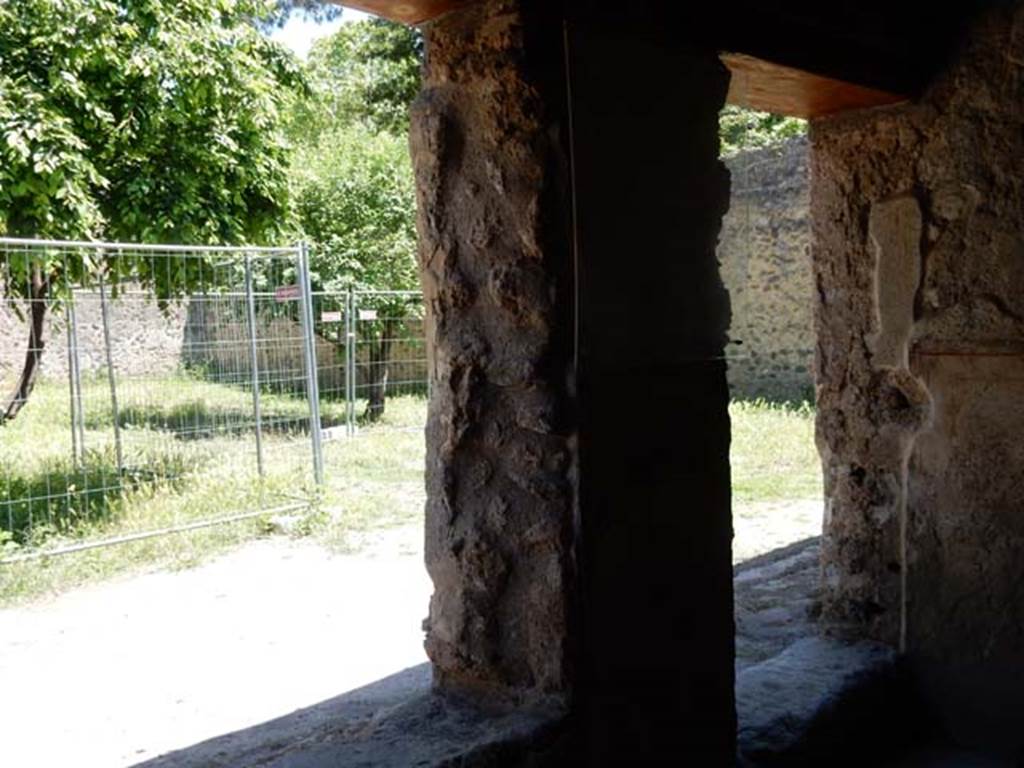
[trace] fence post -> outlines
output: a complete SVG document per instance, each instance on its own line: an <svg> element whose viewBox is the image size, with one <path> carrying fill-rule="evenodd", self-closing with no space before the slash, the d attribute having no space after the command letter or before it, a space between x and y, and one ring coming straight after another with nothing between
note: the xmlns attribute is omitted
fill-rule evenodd
<svg viewBox="0 0 1024 768"><path fill-rule="evenodd" d="M345 363L346 432L349 437L355 436L355 403L356 337L355 297L353 288L349 285L346 295L346 330Z"/></svg>
<svg viewBox="0 0 1024 768"><path fill-rule="evenodd" d="M249 333L249 343L253 408L255 424L255 443L258 473L262 478L265 474L262 438L262 424L258 350L257 341L257 332L251 256L247 253L244 260L245 274L245 287Z"/></svg>
<svg viewBox="0 0 1024 768"><path fill-rule="evenodd" d="M123 452L119 419L119 412L114 364L112 352L109 311L105 283L101 272L99 276L99 283L105 352L111 400L111 408L114 431L117 466L119 478L123 476L124 467Z"/></svg>
<svg viewBox="0 0 1024 768"><path fill-rule="evenodd" d="M313 307L307 243L303 242L298 245L298 276L301 300L300 309L304 342L304 351L307 380L307 394L310 410L310 430L313 458L314 478L318 486L324 485L324 473L318 378Z"/></svg>
<svg viewBox="0 0 1024 768"><path fill-rule="evenodd" d="M77 322L77 312L73 303L74 291L72 288L71 329L73 343L74 383L76 393L78 440L78 446L84 458L85 444L85 418L80 355L80 347Z"/></svg>
<svg viewBox="0 0 1024 768"><path fill-rule="evenodd" d="M73 462L76 468L80 466L84 449L83 442L83 435L80 429L80 384L77 371L77 335L75 325L74 293L72 288L67 303L67 340L69 397Z"/></svg>

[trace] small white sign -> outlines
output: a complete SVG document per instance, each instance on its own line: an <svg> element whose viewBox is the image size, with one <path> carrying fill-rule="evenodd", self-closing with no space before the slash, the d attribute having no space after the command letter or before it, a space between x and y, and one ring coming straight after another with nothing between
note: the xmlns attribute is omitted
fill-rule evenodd
<svg viewBox="0 0 1024 768"><path fill-rule="evenodd" d="M321 437L323 442L328 442L343 439L346 435L346 427L343 425L321 429Z"/></svg>
<svg viewBox="0 0 1024 768"><path fill-rule="evenodd" d="M341 311L326 311L321 313L321 322L326 323L342 323L343 315Z"/></svg>
<svg viewBox="0 0 1024 768"><path fill-rule="evenodd" d="M378 319L378 315L376 310L370 309L361 309L358 314L360 320L366 320L370 321Z"/></svg>

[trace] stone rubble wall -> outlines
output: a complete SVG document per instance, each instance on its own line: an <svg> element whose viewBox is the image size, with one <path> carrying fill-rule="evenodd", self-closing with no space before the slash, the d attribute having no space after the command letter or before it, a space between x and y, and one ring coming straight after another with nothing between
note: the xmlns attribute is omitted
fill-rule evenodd
<svg viewBox="0 0 1024 768"><path fill-rule="evenodd" d="M832 624L900 646L914 654L952 664L1020 664L1024 659L1024 587L1020 578L1024 539L1024 291L1024 197L1021 168L1024 151L1024 4L992 12L972 33L956 61L918 103L818 120L811 127L818 398L818 440L825 467L824 615Z"/></svg>
<svg viewBox="0 0 1024 768"><path fill-rule="evenodd" d="M557 115L550 115L549 105L563 105L565 96L548 92L562 71L560 26L524 17L523 4L514 0L490 0L438 19L424 29L427 51L422 90L412 109L411 144L418 202L419 259L426 307L432 390L427 429L426 565L435 587L425 625L427 653L434 665L435 682L447 689L501 700L564 699L568 690L573 581L574 445L571 393L571 258L563 221L550 213L569 206L564 184L568 159L562 152Z"/></svg>
<svg viewBox="0 0 1024 768"><path fill-rule="evenodd" d="M729 291L732 311L728 357L728 377L732 396L745 399L762 398L777 401L814 401L813 367L815 343L813 313L813 283L810 256L811 246L809 148L807 137L795 137L776 147L746 151L726 159L732 182L730 209L724 219L717 252L723 281Z"/></svg>
<svg viewBox="0 0 1024 768"><path fill-rule="evenodd" d="M227 383L248 383L252 376L249 334L245 305L237 299L226 303L193 300L189 304L184 340L180 354L184 367L204 370L210 380ZM289 305L281 304L268 309L261 307L257 314L257 360L265 385L276 391L293 392L305 389L305 361L302 325L290 315L295 311ZM334 344L319 336L315 340L321 394L344 392L344 368L343 355Z"/></svg>
<svg viewBox="0 0 1024 768"><path fill-rule="evenodd" d="M202 369L210 381L247 384L251 378L250 347L244 306L238 300L206 302L192 298L161 310L155 301L137 290L129 290L124 296L109 300L111 355L118 378L139 379L172 375L186 369ZM305 387L303 348L300 323L277 312L257 312L259 367L268 382L277 382L284 391ZM81 376L87 378L104 374L107 363L100 293L82 290L76 294L75 308ZM427 382L426 353L421 342L422 321L410 320L397 334L417 341L394 343L389 368L390 389L408 392L415 386L404 382ZM15 383L24 363L29 324L10 306L0 307L0 393L5 394ZM67 311L61 308L47 315L41 373L44 380L66 381L68 373ZM345 392L345 359L343 347L334 342L333 327L317 334L317 359L321 395L340 398ZM368 379L369 347L359 343L357 358L357 387L364 385Z"/></svg>
<svg viewBox="0 0 1024 768"><path fill-rule="evenodd" d="M175 305L162 312L154 301L133 294L122 299L110 301L112 352L115 369L125 376L136 376L172 373L179 368L188 310L182 305ZM98 292L79 292L76 297L76 313L80 367L83 377L95 375L105 370L107 364L100 296ZM0 307L0 380L5 387L12 385L21 371L28 341L28 323L10 305ZM68 344L66 311L61 310L47 314L44 339L45 343L40 374L45 378L66 380L68 369Z"/></svg>

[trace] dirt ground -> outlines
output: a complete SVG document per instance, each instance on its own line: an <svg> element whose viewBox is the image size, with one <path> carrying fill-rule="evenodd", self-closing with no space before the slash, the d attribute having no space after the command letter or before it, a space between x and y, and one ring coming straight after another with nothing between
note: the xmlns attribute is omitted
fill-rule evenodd
<svg viewBox="0 0 1024 768"><path fill-rule="evenodd" d="M106 768L135 765L164 752L295 711L425 661L420 626L429 599L430 585L420 558L422 531L411 527L380 535L359 555L335 556L313 543L279 538L259 541L197 569L153 574L79 590L46 603L0 612L0 765L23 768L68 766Z"/></svg>
<svg viewBox="0 0 1024 768"><path fill-rule="evenodd" d="M822 535L823 501L819 499L801 499L772 502L765 502L737 505L733 515L734 538L733 543L733 561L737 564L786 546L795 542Z"/></svg>
<svg viewBox="0 0 1024 768"><path fill-rule="evenodd" d="M421 627L432 587L422 564L422 527L408 526L372 535L357 554L335 555L312 542L279 537L259 541L201 567L181 572L157 573L93 586L29 607L0 611L0 764L12 766L66 766L108 768L137 765L162 753L262 722L317 703L425 661ZM734 559L741 561L820 533L821 501L804 501L736 509Z"/></svg>

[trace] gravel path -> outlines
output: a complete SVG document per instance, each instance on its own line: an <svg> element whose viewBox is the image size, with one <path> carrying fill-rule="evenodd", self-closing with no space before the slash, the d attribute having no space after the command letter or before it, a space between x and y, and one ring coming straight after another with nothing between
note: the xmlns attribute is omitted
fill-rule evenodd
<svg viewBox="0 0 1024 768"><path fill-rule="evenodd" d="M167 751L287 714L425 661L420 624L430 595L430 583L422 565L420 528L387 531L357 555L334 556L313 543L277 538L257 542L204 566L184 572L153 574L78 590L47 603L0 612L0 763L11 768L128 767Z"/></svg>

